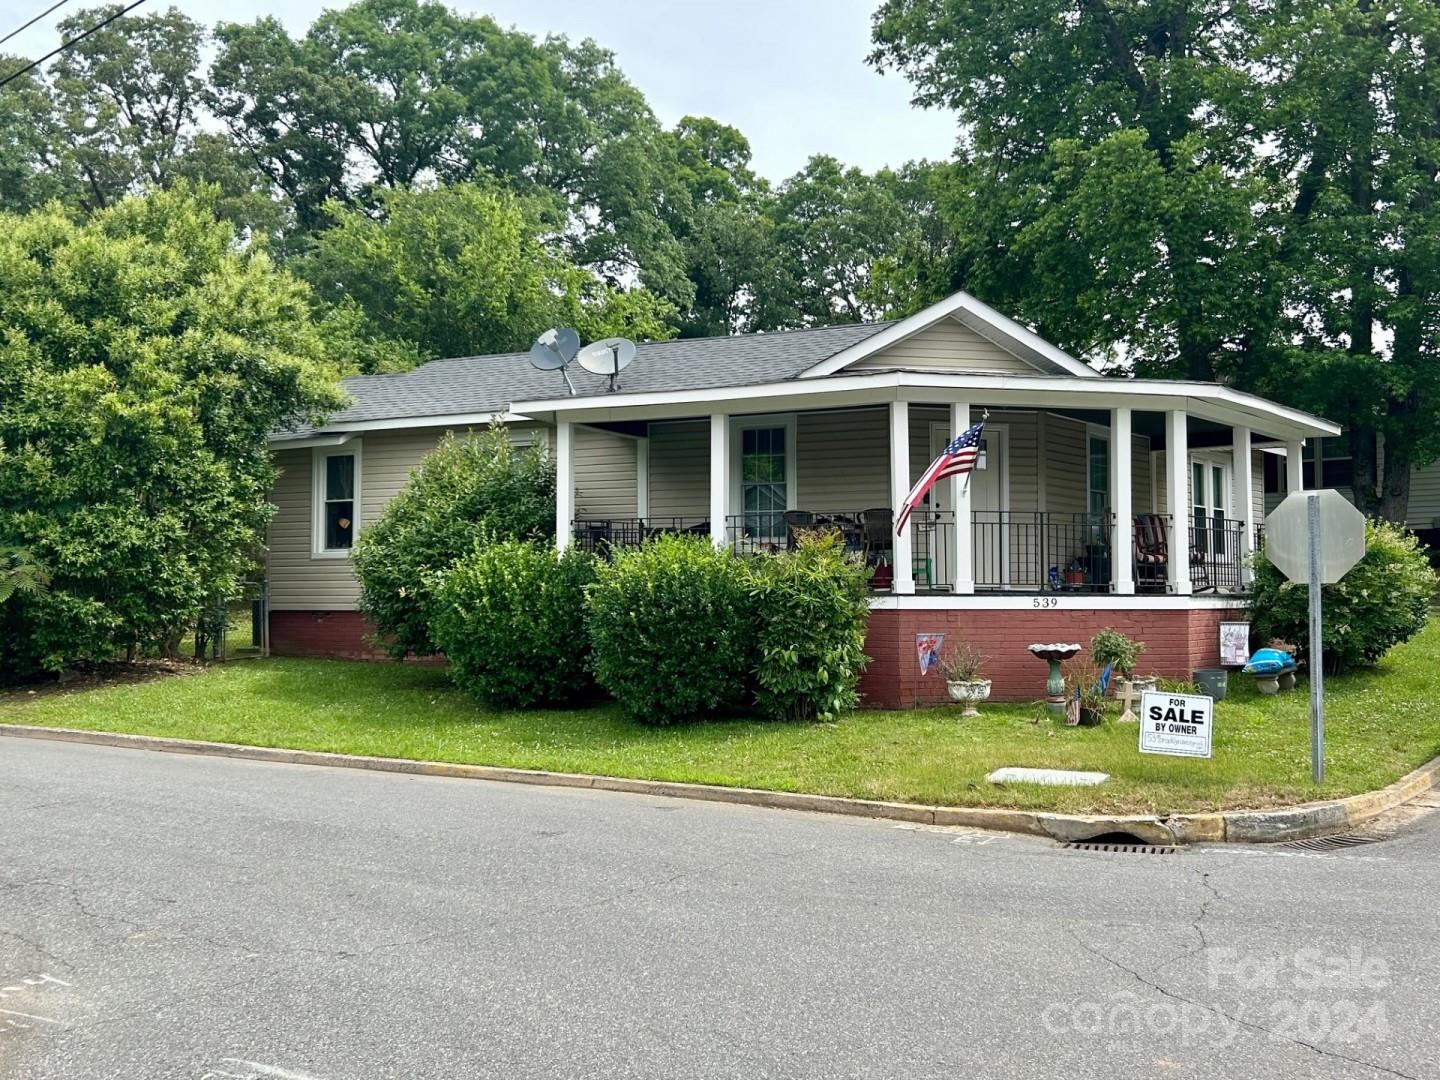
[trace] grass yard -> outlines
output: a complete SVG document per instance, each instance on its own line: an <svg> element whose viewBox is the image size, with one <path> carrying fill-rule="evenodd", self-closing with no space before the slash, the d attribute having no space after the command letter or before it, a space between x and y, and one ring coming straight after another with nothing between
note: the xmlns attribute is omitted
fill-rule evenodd
<svg viewBox="0 0 1440 1080"><path fill-rule="evenodd" d="M69 692L0 695L0 721L361 754L571 771L955 805L1020 807L1081 812L1180 811L1265 806L1361 792L1383 786L1440 752L1440 624L1433 623L1419 638L1397 649L1375 671L1327 680L1327 784L1318 791L1309 783L1308 703L1304 690L1262 700L1247 677L1232 677L1230 698L1218 706L1213 761L1141 756L1134 724L1075 730L1041 719L1036 706L987 706L981 719L960 720L958 706L899 713L860 711L829 725L791 726L740 718L667 729L649 729L626 722L613 707L547 712L494 712L451 689L443 669L335 661L251 660L219 665L190 674ZM1003 764L1106 771L1113 777L1104 787L1072 789L991 785L983 777Z"/></svg>

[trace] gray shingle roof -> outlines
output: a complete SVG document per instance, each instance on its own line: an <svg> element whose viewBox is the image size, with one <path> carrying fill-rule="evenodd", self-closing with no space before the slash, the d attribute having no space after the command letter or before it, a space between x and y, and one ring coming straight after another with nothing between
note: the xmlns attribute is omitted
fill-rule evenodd
<svg viewBox="0 0 1440 1080"><path fill-rule="evenodd" d="M781 382L877 333L890 323L878 322L772 333L640 343L633 363L619 380L625 392L643 393L715 388ZM563 398L568 394L559 372L535 370L524 353L435 360L403 374L359 376L343 380L353 404L332 416L325 427L343 429L345 423L503 411L512 401ZM573 364L568 371L579 395L603 393L608 381ZM314 429L298 428L285 432L283 437L299 437Z"/></svg>

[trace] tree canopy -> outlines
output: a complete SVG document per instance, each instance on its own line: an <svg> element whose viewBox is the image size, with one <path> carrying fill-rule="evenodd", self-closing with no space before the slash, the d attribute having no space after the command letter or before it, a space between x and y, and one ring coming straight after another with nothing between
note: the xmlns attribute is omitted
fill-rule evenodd
<svg viewBox="0 0 1440 1080"><path fill-rule="evenodd" d="M11 676L58 669L77 658L103 659L138 645L170 642L215 598L229 595L251 560L268 512L267 493L273 477L265 436L282 423L319 419L343 401L311 314L309 289L259 252L238 250L230 227L216 219L212 192L179 189L123 199L78 224L58 208L0 217L0 549L22 548L49 575L48 589L14 593L0 609L0 670Z"/></svg>

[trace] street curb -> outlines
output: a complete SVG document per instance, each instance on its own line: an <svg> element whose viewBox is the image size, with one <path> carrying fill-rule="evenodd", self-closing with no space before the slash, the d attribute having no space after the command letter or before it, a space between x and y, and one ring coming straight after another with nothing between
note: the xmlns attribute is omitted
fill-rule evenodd
<svg viewBox="0 0 1440 1080"><path fill-rule="evenodd" d="M999 808L948 807L724 786L285 749L120 733L0 723L0 735L202 756L548 786L571 787L920 823L1014 832L1069 842L1122 832L1156 844L1184 844L1201 842L1274 843L1345 832L1429 790L1440 781L1440 756L1387 787L1351 797L1267 810L1171 815L1070 815Z"/></svg>

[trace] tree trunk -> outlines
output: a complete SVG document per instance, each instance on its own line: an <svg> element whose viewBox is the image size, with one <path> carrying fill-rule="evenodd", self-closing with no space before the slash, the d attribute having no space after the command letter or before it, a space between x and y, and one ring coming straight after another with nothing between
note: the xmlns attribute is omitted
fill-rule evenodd
<svg viewBox="0 0 1440 1080"><path fill-rule="evenodd" d="M1351 426L1348 438L1353 467L1352 494L1355 506L1368 516L1376 516L1379 512L1380 497L1379 490L1380 483L1378 453L1378 442L1375 430Z"/></svg>
<svg viewBox="0 0 1440 1080"><path fill-rule="evenodd" d="M1383 473L1379 494L1378 516L1397 524L1405 524L1408 514L1408 503L1410 487L1411 467L1409 450L1396 441L1394 446L1387 442Z"/></svg>

